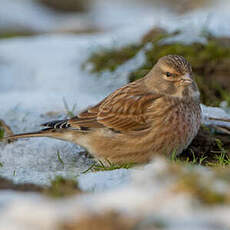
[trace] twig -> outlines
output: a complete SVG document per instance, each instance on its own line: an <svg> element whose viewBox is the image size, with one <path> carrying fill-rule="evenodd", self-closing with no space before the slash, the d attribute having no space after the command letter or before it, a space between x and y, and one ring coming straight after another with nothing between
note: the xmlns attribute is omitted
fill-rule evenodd
<svg viewBox="0 0 230 230"><path fill-rule="evenodd" d="M226 122L230 122L230 119L224 118L220 118L208 117L209 120L221 121Z"/></svg>
<svg viewBox="0 0 230 230"><path fill-rule="evenodd" d="M212 127L219 131L220 131L226 134L230 135L230 130L229 130L225 127L219 126L215 126L213 125Z"/></svg>

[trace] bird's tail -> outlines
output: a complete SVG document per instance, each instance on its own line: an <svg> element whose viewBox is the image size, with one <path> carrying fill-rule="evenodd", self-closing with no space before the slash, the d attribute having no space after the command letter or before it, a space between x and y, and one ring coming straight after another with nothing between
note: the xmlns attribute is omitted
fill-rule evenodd
<svg viewBox="0 0 230 230"><path fill-rule="evenodd" d="M46 128L39 131L27 133L15 134L14 135L12 131L6 133L9 135L5 137L0 140L1 141L7 142L11 142L21 138L25 138L42 137L48 137L72 142L77 143L77 141L76 140L79 135L82 135L81 132L76 132L76 130L69 129L69 124L68 126L67 120L60 120L58 121L54 121L43 124L41 125Z"/></svg>

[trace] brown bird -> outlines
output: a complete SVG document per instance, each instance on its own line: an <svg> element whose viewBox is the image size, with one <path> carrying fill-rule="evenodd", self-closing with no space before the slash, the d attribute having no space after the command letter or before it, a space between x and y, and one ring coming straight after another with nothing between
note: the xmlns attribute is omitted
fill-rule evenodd
<svg viewBox="0 0 230 230"><path fill-rule="evenodd" d="M37 132L14 135L6 138L11 139L34 137L49 137L73 142L87 149L96 159L105 160L115 163L142 163L150 160L154 155L158 154L171 155L174 151L178 154L189 145L197 133L201 122L201 113L198 88L192 77L192 69L190 64L184 57L176 55L169 55L161 58L148 74L144 78L128 84L118 89L96 105L85 110L75 117L70 119L65 120L53 121L43 124L44 129Z"/></svg>

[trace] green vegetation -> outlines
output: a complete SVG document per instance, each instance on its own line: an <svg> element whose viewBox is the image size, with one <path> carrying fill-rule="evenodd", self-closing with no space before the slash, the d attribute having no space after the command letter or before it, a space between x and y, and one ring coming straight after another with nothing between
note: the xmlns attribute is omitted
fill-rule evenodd
<svg viewBox="0 0 230 230"><path fill-rule="evenodd" d="M4 136L4 129L0 128L0 141Z"/></svg>
<svg viewBox="0 0 230 230"><path fill-rule="evenodd" d="M187 58L193 67L194 76L198 84L201 94L201 99L202 103L212 106L218 106L221 101L227 101L230 106L230 81L228 77L230 73L230 39L226 38L217 38L206 32L202 35L206 39L206 43L196 42L190 44L186 44L182 42L164 42L166 38L172 37L178 34L178 31L170 34L163 30L158 28L159 29L154 29L144 36L142 40L139 44L133 44L117 49L104 49L97 53L93 53L91 57L86 61L93 64L92 73L99 73L105 70L114 71L119 66L132 58L147 44L152 44L152 48L145 50L146 62L134 72L130 73L129 77L130 81L133 81L143 77L152 67L160 57L170 54L176 54L181 55Z"/></svg>
<svg viewBox="0 0 230 230"><path fill-rule="evenodd" d="M60 151L58 149L57 154L58 161L62 164L63 168L64 166L64 162L61 157L60 155Z"/></svg>
<svg viewBox="0 0 230 230"><path fill-rule="evenodd" d="M78 184L76 180L68 179L63 178L62 176L56 176L51 182L51 186L45 189L44 189L43 193L49 196L56 198L61 198L63 197L81 193L80 189L78 188Z"/></svg>
<svg viewBox="0 0 230 230"><path fill-rule="evenodd" d="M57 10L63 12L80 12L85 11L88 9L89 1L87 0L64 0L66 1L60 0L36 0L49 7L55 10Z"/></svg>
<svg viewBox="0 0 230 230"><path fill-rule="evenodd" d="M226 167L230 165L230 139L228 135L223 135L215 133L215 130L209 128L204 126L202 126L199 131L198 135L194 139L187 149L183 151L180 155L176 156L175 153L172 154L171 159L172 162L183 162L194 165L201 165L211 167Z"/></svg>
<svg viewBox="0 0 230 230"><path fill-rule="evenodd" d="M70 118L74 117L75 115L76 104L73 105L71 109L70 109L68 104L65 98L63 98L63 102L66 112L67 116Z"/></svg>
<svg viewBox="0 0 230 230"><path fill-rule="evenodd" d="M119 169L124 168L124 169L128 169L134 166L135 165L134 163L120 164L115 164L111 162L108 160L104 163L101 161L99 161L95 163L89 168L85 171L82 173L86 173L90 171L96 172L97 171L106 171Z"/></svg>
<svg viewBox="0 0 230 230"><path fill-rule="evenodd" d="M115 49L117 48L111 48L103 49L99 51L92 54L85 64L89 63L93 63L93 68L91 70L92 73L99 73L105 70L108 70L112 72L120 65L124 63L134 57L146 44L150 42L155 43L163 39L174 35L178 33L177 31L171 34L168 33L164 30L160 28L156 28L152 30L142 38L142 41L138 44L131 44L121 48ZM84 64L83 67L85 66Z"/></svg>
<svg viewBox="0 0 230 230"><path fill-rule="evenodd" d="M94 53L87 61L93 63L93 67L91 71L92 72L94 73L103 71L104 70L114 71L117 67L125 62L130 59L134 57L137 53L143 46L139 45L130 45L121 49L116 50L112 49L104 49L97 53Z"/></svg>
<svg viewBox="0 0 230 230"><path fill-rule="evenodd" d="M37 33L30 31L0 31L0 39L10 39L8 38L22 37L33 36Z"/></svg>
<svg viewBox="0 0 230 230"><path fill-rule="evenodd" d="M189 151L191 154L185 157L182 155L178 155L177 157L175 150L172 154L170 158L171 162L176 163L184 162L185 163L195 165L204 165L205 160L209 157L204 155L198 156L197 156L191 148L187 148L189 149L185 151Z"/></svg>

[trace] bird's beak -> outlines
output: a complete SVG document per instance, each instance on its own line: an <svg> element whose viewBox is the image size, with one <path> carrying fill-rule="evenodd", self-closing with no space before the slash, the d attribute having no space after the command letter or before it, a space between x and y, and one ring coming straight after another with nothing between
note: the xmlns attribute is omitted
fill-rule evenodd
<svg viewBox="0 0 230 230"><path fill-rule="evenodd" d="M181 85L185 86L189 85L193 83L193 81L189 74L184 74L186 75L182 76L181 81Z"/></svg>

